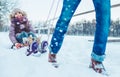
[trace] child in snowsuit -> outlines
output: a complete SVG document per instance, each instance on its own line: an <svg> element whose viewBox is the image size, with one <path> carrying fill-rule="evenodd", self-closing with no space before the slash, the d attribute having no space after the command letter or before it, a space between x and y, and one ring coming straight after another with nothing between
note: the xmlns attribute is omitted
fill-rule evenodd
<svg viewBox="0 0 120 77"><path fill-rule="evenodd" d="M23 47L24 46L28 46L27 52L28 52L27 56L28 56L33 53L35 53L36 55L37 52L44 53L47 51L46 48L48 44L47 41L41 41L40 38L35 35L35 30L34 32L33 28L27 18L27 16L25 12L19 9L15 9L10 16L11 20L11 24L10 28L9 37L12 43L13 43L12 48L14 47L18 49L19 48Z"/></svg>
<svg viewBox="0 0 120 77"><path fill-rule="evenodd" d="M32 27L27 18L27 16L25 12L20 9L14 9L10 16L11 23L10 27L9 36L10 39L13 44L12 48L14 45L16 48L20 48L24 46L27 46L29 44L26 42L28 37L30 36L31 37L36 37L35 32Z"/></svg>
<svg viewBox="0 0 120 77"><path fill-rule="evenodd" d="M95 71L99 73L104 73L105 70L102 63L105 57L106 44L109 31L110 23L110 0L93 0L94 8L95 6L96 18L96 28L94 42L93 49L91 55L91 59L90 68L91 68ZM79 4L81 0L63 0L63 5L62 9L61 14L56 24L55 30L53 34L49 48L49 51L50 49L48 60L49 58L49 62L56 62L56 55L60 49L64 39L64 35L67 31L69 23L73 15Z"/></svg>

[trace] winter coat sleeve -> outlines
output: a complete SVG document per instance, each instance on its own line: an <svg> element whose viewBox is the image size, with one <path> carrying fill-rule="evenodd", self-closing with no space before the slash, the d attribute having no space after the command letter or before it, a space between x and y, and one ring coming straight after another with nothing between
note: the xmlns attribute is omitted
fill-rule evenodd
<svg viewBox="0 0 120 77"><path fill-rule="evenodd" d="M17 42L15 34L15 28L11 25L9 29L9 37L11 41L13 44L17 43Z"/></svg>

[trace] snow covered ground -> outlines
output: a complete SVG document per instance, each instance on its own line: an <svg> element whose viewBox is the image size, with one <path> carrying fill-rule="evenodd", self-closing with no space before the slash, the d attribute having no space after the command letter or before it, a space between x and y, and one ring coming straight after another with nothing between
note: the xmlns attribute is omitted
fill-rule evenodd
<svg viewBox="0 0 120 77"><path fill-rule="evenodd" d="M39 57L30 56L26 56L25 53L27 48L23 48L16 50L14 50L10 49L10 48L12 44L9 39L8 34L9 33L0 32L0 77L106 77L95 72L88 68L90 61L90 54L92 49L93 43L94 42L90 42L87 40L92 40L93 38L94 37L78 36L66 36L62 47L57 56L57 59L60 65L59 68L55 68L49 63L48 62L48 52L44 54ZM109 77L120 77L120 42L108 42L106 52L106 58L104 62L104 66L105 66L108 73L110 74ZM42 39L44 39L48 36L43 36ZM110 37L109 37L109 39L114 39Z"/></svg>

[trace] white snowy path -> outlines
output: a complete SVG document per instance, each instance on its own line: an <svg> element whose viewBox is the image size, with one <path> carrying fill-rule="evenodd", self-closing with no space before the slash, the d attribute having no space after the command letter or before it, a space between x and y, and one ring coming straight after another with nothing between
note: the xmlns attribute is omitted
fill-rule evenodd
<svg viewBox="0 0 120 77"><path fill-rule="evenodd" d="M62 47L57 56L57 59L60 65L57 69L51 66L52 65L48 63L48 52L44 54L39 57L30 56L26 56L25 53L27 48L22 48L18 50L14 50L10 49L10 47L12 44L9 39L8 34L9 33L0 32L0 77L106 77L95 72L88 68L90 61L90 54L92 49L93 43L94 42L88 42L88 40L93 39L93 37L77 36L66 36ZM104 62L104 67L105 65L107 72L111 75L108 77L120 77L120 42L115 42L113 43L111 42L107 44L106 54L106 58ZM43 39L47 36L45 36L41 38Z"/></svg>

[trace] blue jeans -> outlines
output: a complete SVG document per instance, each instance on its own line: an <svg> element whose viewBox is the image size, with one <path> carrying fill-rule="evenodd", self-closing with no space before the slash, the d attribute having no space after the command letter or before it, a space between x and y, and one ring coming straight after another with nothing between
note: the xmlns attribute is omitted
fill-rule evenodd
<svg viewBox="0 0 120 77"><path fill-rule="evenodd" d="M104 60L105 56L105 52L107 39L109 31L110 23L110 0L93 0L94 5L96 14L96 23L97 21L96 28L94 42L93 49L91 54L92 58L98 61L102 62ZM73 15L79 4L81 0L65 0L63 1L63 5L62 9L61 14L56 24L55 30L52 37L51 41L50 46L49 48L51 53L57 54L60 49L63 42L64 36L64 35L66 32L68 28L69 23Z"/></svg>
<svg viewBox="0 0 120 77"><path fill-rule="evenodd" d="M36 35L32 32L27 33L27 32L24 31L22 32L16 36L16 38L19 43L23 43L23 38L27 38L31 35L33 36L31 37L36 37Z"/></svg>

